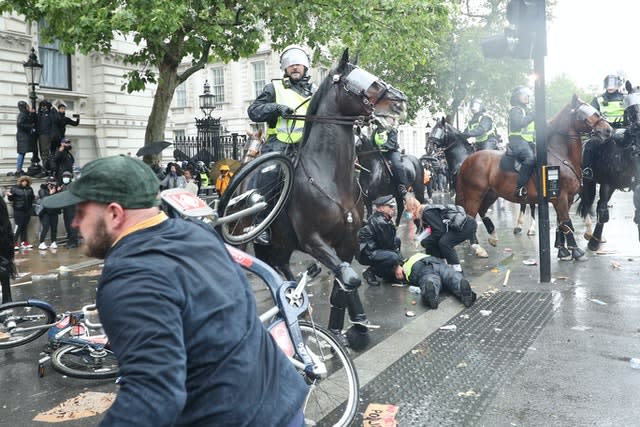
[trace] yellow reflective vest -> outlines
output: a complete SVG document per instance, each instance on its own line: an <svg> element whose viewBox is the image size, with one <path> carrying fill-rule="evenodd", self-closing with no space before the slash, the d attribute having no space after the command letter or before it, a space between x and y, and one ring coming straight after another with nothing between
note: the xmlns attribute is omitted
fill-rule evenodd
<svg viewBox="0 0 640 427"><path fill-rule="evenodd" d="M284 87L282 80L273 80L272 83L274 87L276 95L276 103L286 105L295 111L295 114L302 115L306 115L309 102L305 102L311 97L305 97L294 90ZM302 139L304 126L304 120L298 119L286 119L279 117L276 123L276 127L268 129L267 134L271 135L275 133L277 139L282 142L287 143L297 143Z"/></svg>

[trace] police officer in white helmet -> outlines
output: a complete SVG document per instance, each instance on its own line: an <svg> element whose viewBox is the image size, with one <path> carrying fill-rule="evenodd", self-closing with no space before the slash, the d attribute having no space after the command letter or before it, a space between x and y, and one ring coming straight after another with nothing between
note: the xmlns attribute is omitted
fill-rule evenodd
<svg viewBox="0 0 640 427"><path fill-rule="evenodd" d="M302 138L304 125L304 121L300 117L306 114L309 102L315 88L309 80L308 70L310 66L310 59L305 50L299 45L289 45L282 52L280 58L280 67L284 73L283 78L273 80L265 86L262 92L249 107L247 111L250 119L255 122L266 122L268 127L266 140L261 149L261 153L274 152L293 153L295 148ZM266 245L270 244L270 234L268 229L256 239L255 243Z"/></svg>

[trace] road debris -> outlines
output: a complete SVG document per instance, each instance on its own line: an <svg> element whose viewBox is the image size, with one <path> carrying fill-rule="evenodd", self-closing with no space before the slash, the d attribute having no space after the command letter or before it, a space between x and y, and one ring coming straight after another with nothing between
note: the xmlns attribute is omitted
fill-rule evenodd
<svg viewBox="0 0 640 427"><path fill-rule="evenodd" d="M33 420L42 422L55 423L95 416L100 414L107 410L112 404L116 397L116 393L90 392L84 392L76 396L61 403L57 406L48 411L36 415Z"/></svg>
<svg viewBox="0 0 640 427"><path fill-rule="evenodd" d="M457 330L457 326L455 324L451 324L449 325L442 326L438 329L442 330L447 331L455 331Z"/></svg>

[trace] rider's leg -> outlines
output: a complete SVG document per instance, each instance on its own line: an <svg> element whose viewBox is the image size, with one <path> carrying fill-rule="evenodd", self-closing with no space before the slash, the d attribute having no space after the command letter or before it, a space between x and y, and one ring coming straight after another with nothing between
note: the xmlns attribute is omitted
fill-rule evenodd
<svg viewBox="0 0 640 427"><path fill-rule="evenodd" d="M394 150L390 150L385 153L385 156L389 161L391 165L391 170L393 174L392 179L396 186L398 192L402 198L405 198L408 193L408 189L410 185L406 172L402 164L401 159L401 155L398 151Z"/></svg>
<svg viewBox="0 0 640 427"><path fill-rule="evenodd" d="M593 169L592 169L594 153L595 143L588 139L584 144L583 148L582 165L582 178L585 180L593 180Z"/></svg>
<svg viewBox="0 0 640 427"><path fill-rule="evenodd" d="M514 137L510 143L510 144L517 159L521 162L521 166L518 175L516 187L515 197L522 198L526 198L527 194L526 185L534 168L535 160L533 152L526 141L518 137Z"/></svg>

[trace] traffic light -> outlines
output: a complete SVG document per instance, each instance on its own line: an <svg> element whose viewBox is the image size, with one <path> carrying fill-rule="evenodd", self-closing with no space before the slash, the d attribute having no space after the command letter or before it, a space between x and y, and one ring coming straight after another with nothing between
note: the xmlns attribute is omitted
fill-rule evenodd
<svg viewBox="0 0 640 427"><path fill-rule="evenodd" d="M536 31L536 23L539 18L538 13L538 4L545 4L539 0L511 0L507 5L507 20L511 25L505 29L504 33L491 36L482 40L481 45L484 56L490 58L499 58L507 56L524 59L529 59L532 57Z"/></svg>

